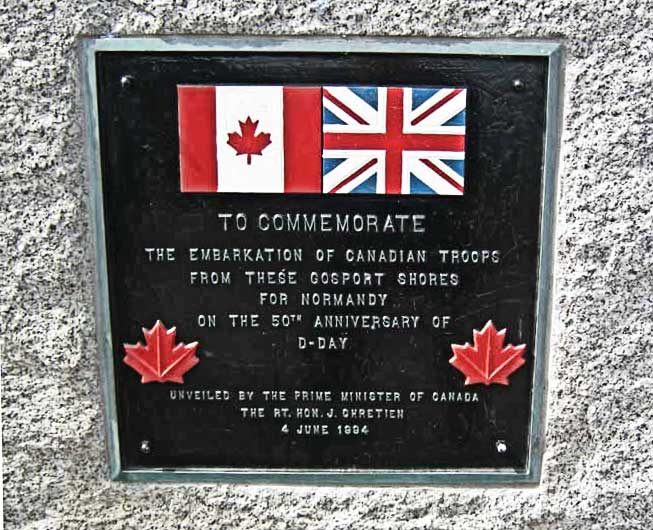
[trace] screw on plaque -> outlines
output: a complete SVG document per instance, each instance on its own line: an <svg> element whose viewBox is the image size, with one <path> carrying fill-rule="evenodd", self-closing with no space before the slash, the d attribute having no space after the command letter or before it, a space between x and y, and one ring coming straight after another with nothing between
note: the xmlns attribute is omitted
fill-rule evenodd
<svg viewBox="0 0 653 530"><path fill-rule="evenodd" d="M525 89L525 85L521 79L514 79L512 82L512 86L514 91L519 92L523 91Z"/></svg>
<svg viewBox="0 0 653 530"><path fill-rule="evenodd" d="M151 444L149 440L141 440L139 448L141 453L146 454L150 454L151 450Z"/></svg>
<svg viewBox="0 0 653 530"><path fill-rule="evenodd" d="M497 452L497 453L501 454L505 454L507 452L508 448L507 444L505 440L497 440L495 444Z"/></svg>
<svg viewBox="0 0 653 530"><path fill-rule="evenodd" d="M123 75L120 79L120 84L123 90L127 90L132 88L134 85L134 81L135 83L134 77L130 75Z"/></svg>

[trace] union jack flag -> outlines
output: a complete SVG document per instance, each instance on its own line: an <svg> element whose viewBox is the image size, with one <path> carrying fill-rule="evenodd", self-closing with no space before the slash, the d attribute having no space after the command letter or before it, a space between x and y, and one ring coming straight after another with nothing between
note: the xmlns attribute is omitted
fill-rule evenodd
<svg viewBox="0 0 653 530"><path fill-rule="evenodd" d="M466 90L461 88L338 87L322 87L322 128L323 132L322 171L322 193L422 194L462 195L464 190L464 161Z"/></svg>

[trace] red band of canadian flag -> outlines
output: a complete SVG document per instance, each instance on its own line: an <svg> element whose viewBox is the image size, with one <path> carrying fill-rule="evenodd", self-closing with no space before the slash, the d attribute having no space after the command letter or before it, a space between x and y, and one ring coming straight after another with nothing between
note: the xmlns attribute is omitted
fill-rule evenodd
<svg viewBox="0 0 653 530"><path fill-rule="evenodd" d="M179 128L181 185L181 192L194 192L217 191L216 111L215 87L197 86L184 86L178 88Z"/></svg>

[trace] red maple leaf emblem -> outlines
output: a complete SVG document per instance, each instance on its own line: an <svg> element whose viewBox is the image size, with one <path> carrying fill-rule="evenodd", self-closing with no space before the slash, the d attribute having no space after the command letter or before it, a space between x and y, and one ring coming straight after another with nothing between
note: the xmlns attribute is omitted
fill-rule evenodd
<svg viewBox="0 0 653 530"><path fill-rule="evenodd" d="M135 370L142 376L141 383L158 382L168 382L183 383L183 375L200 361L195 354L198 345L197 341L187 345L181 343L175 344L176 328L167 329L161 321L157 320L152 329L142 329L147 345L143 346L139 341L136 345L123 344L126 355L122 360L128 365Z"/></svg>
<svg viewBox="0 0 653 530"><path fill-rule="evenodd" d="M269 133L263 133L255 134L259 121L254 121L248 116L245 122L239 121L241 135L236 132L228 133L228 139L227 144L236 150L237 156L247 154L247 164L250 165L252 155L262 155L262 152L271 142Z"/></svg>
<svg viewBox="0 0 653 530"><path fill-rule="evenodd" d="M460 345L452 344L454 356L448 361L466 376L465 385L480 383L487 385L494 383L509 385L508 376L524 364L523 354L526 348L525 344L514 346L510 344L504 347L506 328L498 332L491 320L486 323L481 331L473 330L474 346L467 343Z"/></svg>

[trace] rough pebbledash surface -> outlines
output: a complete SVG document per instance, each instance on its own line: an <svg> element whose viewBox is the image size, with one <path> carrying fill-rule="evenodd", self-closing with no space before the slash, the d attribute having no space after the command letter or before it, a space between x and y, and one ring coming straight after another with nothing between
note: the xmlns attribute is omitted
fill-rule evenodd
<svg viewBox="0 0 653 530"><path fill-rule="evenodd" d="M410 529L424 528L513 529L645 529L653 526L653 378L653 320L651 247L653 186L650 144L652 113L650 104L652 11L647 3L607 1L604 5L567 2L462 2L226 1L217 6L191 2L158 2L113 4L9 2L0 13L3 97L0 103L2 126L1 262L2 394L5 526L9 529L229 528ZM556 290L544 476L540 486L526 489L438 488L342 488L124 484L108 480L100 399L97 349L94 334L91 235L89 229L76 36L87 34L195 33L200 31L221 34L375 34L452 37L548 37L565 39L567 50L565 110L557 237Z"/></svg>

